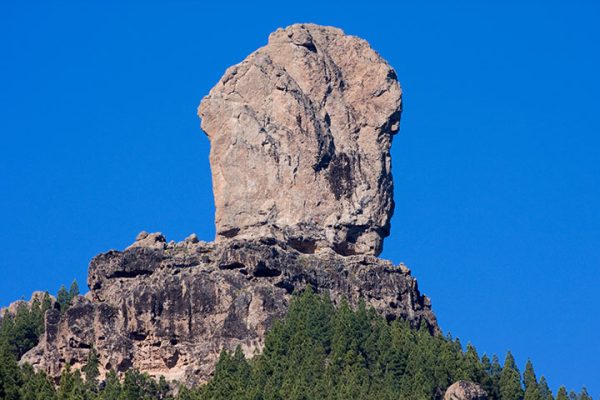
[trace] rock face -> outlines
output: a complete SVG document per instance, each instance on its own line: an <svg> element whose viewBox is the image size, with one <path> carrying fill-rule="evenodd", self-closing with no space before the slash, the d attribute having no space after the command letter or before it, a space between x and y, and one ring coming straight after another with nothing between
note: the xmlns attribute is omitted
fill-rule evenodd
<svg viewBox="0 0 600 400"><path fill-rule="evenodd" d="M340 29L300 23L270 34L268 44L249 55L243 62L228 69L219 82L202 101L199 110L203 128L211 142L210 160L216 209L217 241L230 238L274 238L286 242L304 254L331 248L341 255L364 254L379 255L384 237L388 236L394 206L390 152L392 137L399 129L401 105L401 90L394 71L364 40L346 35Z"/></svg>
<svg viewBox="0 0 600 400"><path fill-rule="evenodd" d="M488 396L484 389L480 385L467 381L462 380L456 382L449 387L445 393L444 400L488 400Z"/></svg>
<svg viewBox="0 0 600 400"><path fill-rule="evenodd" d="M262 348L265 332L273 322L285 314L292 292L310 286L319 291L328 291L335 303L345 297L355 304L361 297L388 319L403 318L416 327L424 320L433 332L439 331L428 299L419 293L416 281L404 265L397 266L369 255L341 256L335 253L304 254L283 243L265 240L230 240L220 243L203 243L193 236L180 243L167 243L163 235L142 233L135 244L123 251L111 251L96 256L90 263L88 281L90 292L84 297L80 295L62 317L57 310L48 311L45 320L45 333L38 346L24 356L23 360L57 378L66 364L78 369L85 364L92 346L98 353L102 372L112 369L122 372L131 367L191 384L206 381L210 376L222 348L234 349L239 344L249 357Z"/></svg>

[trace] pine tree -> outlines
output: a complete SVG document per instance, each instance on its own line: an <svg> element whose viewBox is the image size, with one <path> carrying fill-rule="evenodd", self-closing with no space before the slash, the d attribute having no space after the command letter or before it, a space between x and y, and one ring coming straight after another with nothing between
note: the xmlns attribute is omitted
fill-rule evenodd
<svg viewBox="0 0 600 400"><path fill-rule="evenodd" d="M61 286L57 294L57 301L60 307L61 314L62 313L64 313L68 308L70 304L70 298L69 293L66 289L64 285L61 285Z"/></svg>
<svg viewBox="0 0 600 400"><path fill-rule="evenodd" d="M20 389L20 400L56 400L56 392L54 385L46 375L42 372L35 372L32 367L28 365L24 365L22 369L23 380L23 384Z"/></svg>
<svg viewBox="0 0 600 400"><path fill-rule="evenodd" d="M171 390L171 388L169 384L166 380L164 376L160 376L157 386L157 398L161 400L168 399L168 394Z"/></svg>
<svg viewBox="0 0 600 400"><path fill-rule="evenodd" d="M526 364L525 370L523 374L523 380L525 388L524 400L543 400L539 389L537 380L532 363L529 359Z"/></svg>
<svg viewBox="0 0 600 400"><path fill-rule="evenodd" d="M491 399L498 400L500 399L500 381L502 370L499 360L498 356L494 354L487 374L490 382L486 388L487 393ZM487 388L490 388L489 392Z"/></svg>
<svg viewBox="0 0 600 400"><path fill-rule="evenodd" d="M500 379L500 393L502 400L522 400L524 394L521 385L521 378L513 356L509 350L506 356Z"/></svg>
<svg viewBox="0 0 600 400"><path fill-rule="evenodd" d="M89 352L87 361L85 365L81 369L85 377L86 385L91 391L96 391L98 385L99 369L99 361L98 356L96 351L93 347Z"/></svg>
<svg viewBox="0 0 600 400"><path fill-rule="evenodd" d="M0 399L7 400L19 400L19 388L21 384L21 377L19 368L16 359L7 342L0 339ZM2 323L6 322L3 318Z"/></svg>
<svg viewBox="0 0 600 400"><path fill-rule="evenodd" d="M569 400L578 400L578 396L577 395L574 391L570 391L568 396Z"/></svg>
<svg viewBox="0 0 600 400"><path fill-rule="evenodd" d="M558 391L556 398L556 400L568 400L567 392L565 387L563 386L561 386Z"/></svg>
<svg viewBox="0 0 600 400"><path fill-rule="evenodd" d="M200 400L202 399L201 395L197 389L196 390L190 389L182 385L179 389L178 393L177 400Z"/></svg>
<svg viewBox="0 0 600 400"><path fill-rule="evenodd" d="M76 280L73 280L69 289L68 295L69 301L69 303L76 297L80 295L78 284Z"/></svg>
<svg viewBox="0 0 600 400"><path fill-rule="evenodd" d="M531 360L528 359L526 365L525 370L523 374L523 381L525 389L526 390L535 386L537 386L537 380L533 367Z"/></svg>
<svg viewBox="0 0 600 400"><path fill-rule="evenodd" d="M468 380L474 382L482 382L484 373L479 357L475 348L472 344L468 343L467 348L464 359L464 368L463 366L464 375L463 379Z"/></svg>
<svg viewBox="0 0 600 400"><path fill-rule="evenodd" d="M550 389L544 376L541 376L541 377L538 384L540 396L542 400L554 400L553 394L552 393Z"/></svg>
<svg viewBox="0 0 600 400"><path fill-rule="evenodd" d="M586 388L584 387L583 387L579 395L579 400L592 400L591 396L588 393Z"/></svg>
<svg viewBox="0 0 600 400"><path fill-rule="evenodd" d="M494 378L492 363L487 355L484 354L481 359L481 363L483 371L483 378L481 384L490 399L495 400L499 400L499 389L497 385L497 379ZM497 356L495 359L497 363Z"/></svg>
<svg viewBox="0 0 600 400"><path fill-rule="evenodd" d="M73 390L75 386L73 379L73 375L71 372L71 368L68 364L60 375L60 381L58 385L58 400L69 400L70 395Z"/></svg>
<svg viewBox="0 0 600 400"><path fill-rule="evenodd" d="M120 400L134 400L151 399L154 391L149 376L143 374L136 370L128 370L125 374L122 385Z"/></svg>
<svg viewBox="0 0 600 400"><path fill-rule="evenodd" d="M87 399L85 386L79 370L72 372L68 365L62 372L57 395L58 400L85 400Z"/></svg>
<svg viewBox="0 0 600 400"><path fill-rule="evenodd" d="M214 377L207 386L204 395L208 399L243 399L250 382L250 367L246 360L240 347L238 346L232 355L227 350L222 351L218 362L215 369Z"/></svg>
<svg viewBox="0 0 600 400"><path fill-rule="evenodd" d="M99 400L119 400L121 395L121 385L118 377L116 373L112 370L107 373L104 387L99 396Z"/></svg>
<svg viewBox="0 0 600 400"><path fill-rule="evenodd" d="M46 291L44 294L41 305L42 315L42 319L44 316L46 311L52 308L52 302L50 294Z"/></svg>

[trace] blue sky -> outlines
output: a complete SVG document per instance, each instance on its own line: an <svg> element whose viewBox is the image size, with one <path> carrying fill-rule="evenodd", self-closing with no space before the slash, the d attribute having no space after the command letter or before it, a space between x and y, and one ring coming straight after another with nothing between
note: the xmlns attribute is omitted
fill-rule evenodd
<svg viewBox="0 0 600 400"><path fill-rule="evenodd" d="M353 3L293 2L204 5L199 2L3 2L0 6L0 241L4 244L0 265L0 305L41 290L55 291L75 278L84 286L88 261L99 252L126 247L140 230L161 231L170 239L181 240L193 231L206 241L214 238L213 203L208 159L209 143L200 130L195 107L226 69L266 42L269 32L298 21L334 25L368 40L396 70L404 91L404 110L400 131L392 146L396 209L383 257L409 265L423 292L430 296L442 328L488 354L512 350L522 368L528 356L555 389L561 383L578 390L584 384L593 396L600 399L600 272L600 121L598 117L600 72L600 7L596 1L579 1L425 2Z"/></svg>

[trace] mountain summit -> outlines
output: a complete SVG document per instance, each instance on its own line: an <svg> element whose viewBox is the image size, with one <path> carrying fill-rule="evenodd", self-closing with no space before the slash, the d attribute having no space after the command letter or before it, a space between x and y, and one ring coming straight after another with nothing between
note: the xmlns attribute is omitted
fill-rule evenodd
<svg viewBox="0 0 600 400"><path fill-rule="evenodd" d="M181 243L167 242L163 234L142 232L131 246L122 251L113 250L96 256L90 263L88 277L89 294L75 299L68 310L50 310L45 316L45 332L38 345L22 358L57 379L65 367L81 368L94 350L102 376L110 369L122 373L132 368L189 384L208 381L222 349L240 348L248 357L263 349L265 332L285 314L293 292L308 287L329 294L335 305L346 299L354 306L363 300L388 320L403 319L414 327L426 327L431 332L440 332L428 298L421 294L407 267L376 258L388 233L393 207L390 150L393 134L399 130L401 91L393 69L364 41L334 28L302 23L271 33L268 44L228 71L200 105L201 124L211 141L210 157L216 207L217 239L212 243L200 242L194 234Z"/></svg>

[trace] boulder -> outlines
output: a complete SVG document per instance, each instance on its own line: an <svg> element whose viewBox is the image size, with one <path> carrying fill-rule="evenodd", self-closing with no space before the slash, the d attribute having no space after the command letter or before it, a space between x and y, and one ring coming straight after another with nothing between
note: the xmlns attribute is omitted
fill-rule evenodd
<svg viewBox="0 0 600 400"><path fill-rule="evenodd" d="M479 385L475 383L463 380L460 380L451 385L447 390L444 396L444 400L488 400L488 396L484 389Z"/></svg>

